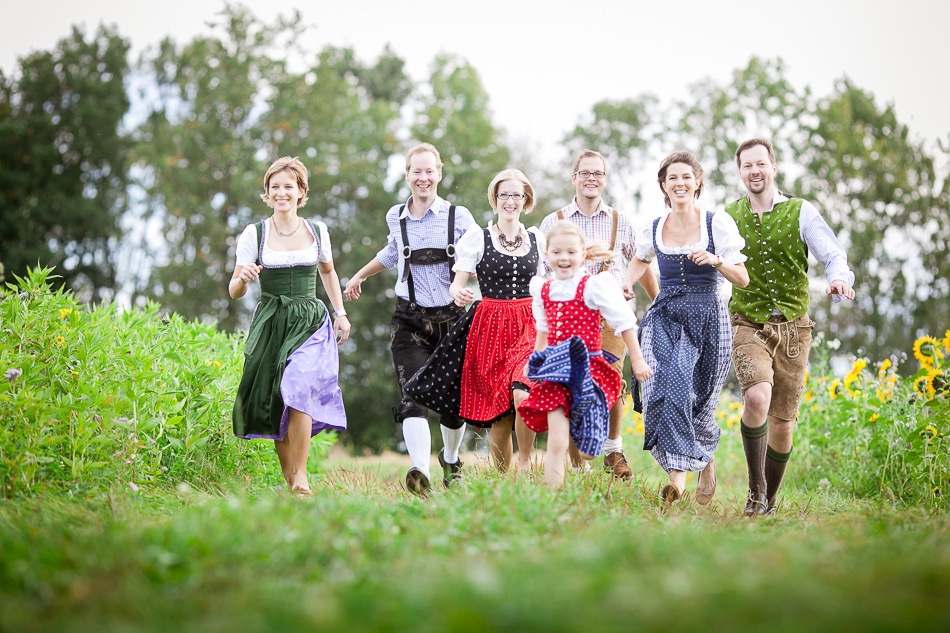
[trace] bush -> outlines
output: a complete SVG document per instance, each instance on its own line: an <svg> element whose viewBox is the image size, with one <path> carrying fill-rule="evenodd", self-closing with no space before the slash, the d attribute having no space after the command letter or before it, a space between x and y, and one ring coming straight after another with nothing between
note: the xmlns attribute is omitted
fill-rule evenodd
<svg viewBox="0 0 950 633"><path fill-rule="evenodd" d="M0 415L0 497L51 492L83 494L121 484L136 488L147 485L188 483L200 487L242 483L272 485L282 481L271 442L238 441L231 432L231 411L243 361L243 337L218 333L213 325L160 316L158 304L124 311L112 303L88 309L79 305L68 291L51 289L51 269L39 269L7 286L0 299ZM321 434L312 445L319 458L335 441L335 434Z"/></svg>

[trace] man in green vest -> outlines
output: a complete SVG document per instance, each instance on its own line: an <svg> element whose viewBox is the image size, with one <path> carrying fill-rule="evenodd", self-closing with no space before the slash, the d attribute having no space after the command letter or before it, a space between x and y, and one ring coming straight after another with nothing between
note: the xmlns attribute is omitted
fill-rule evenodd
<svg viewBox="0 0 950 633"><path fill-rule="evenodd" d="M777 167L771 142L755 137L740 144L736 154L740 177L749 195L726 206L726 211L734 218L747 245L744 251L751 282L744 288L734 287L729 305L734 329L733 363L743 394L744 407L741 431L749 478L749 493L744 513L752 517L775 512L776 498L793 446L792 438L805 378L814 324L809 317L808 254L812 255L823 264L828 284L825 292L836 301L854 298L854 275L847 262L847 255L834 233L812 203L780 193L774 183Z"/></svg>

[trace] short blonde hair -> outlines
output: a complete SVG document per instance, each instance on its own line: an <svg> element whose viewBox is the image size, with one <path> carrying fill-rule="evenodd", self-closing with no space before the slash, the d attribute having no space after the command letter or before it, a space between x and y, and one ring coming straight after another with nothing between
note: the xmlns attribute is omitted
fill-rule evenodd
<svg viewBox="0 0 950 633"><path fill-rule="evenodd" d="M607 165L606 160L602 154L596 151L589 149L583 149L578 155L573 162L572 167L572 176L578 169L580 161L585 158L598 158L602 162L605 175L607 172Z"/></svg>
<svg viewBox="0 0 950 633"><path fill-rule="evenodd" d="M406 155L406 174L408 174L410 169L410 160L414 155L425 152L429 152L433 154L436 160L437 167L441 173L443 167L443 163L439 152L434 145L427 143L421 143L408 151Z"/></svg>
<svg viewBox="0 0 950 633"><path fill-rule="evenodd" d="M291 174L296 179L298 187L301 191L301 196L297 203L298 208L303 207L308 199L309 184L308 183L308 170L298 157L285 156L278 159L271 164L264 176L264 191L260 196L264 202L270 204L269 184L274 175L281 172L286 172Z"/></svg>
<svg viewBox="0 0 950 633"><path fill-rule="evenodd" d="M583 231L579 226L568 220L558 220L546 234L546 241L549 246L553 237L564 235L577 237L580 241L585 251L586 259L594 261L598 261L611 259L612 254L601 242L592 242L588 245L586 237Z"/></svg>
<svg viewBox="0 0 950 633"><path fill-rule="evenodd" d="M509 180L514 180L520 182L523 186L526 197L524 207L524 213L530 213L534 207L535 203L535 193L533 187L523 172L517 169L509 168L500 172L494 177L489 186L487 194L490 205L493 209L497 209L496 204L497 200L496 196L502 182Z"/></svg>

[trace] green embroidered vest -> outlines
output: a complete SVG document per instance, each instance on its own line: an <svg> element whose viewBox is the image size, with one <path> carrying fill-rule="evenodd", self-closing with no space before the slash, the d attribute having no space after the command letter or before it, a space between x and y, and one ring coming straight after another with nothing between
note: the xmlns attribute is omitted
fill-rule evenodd
<svg viewBox="0 0 950 633"><path fill-rule="evenodd" d="M745 264L750 274L750 284L745 288L733 287L729 306L730 312L742 314L756 323L765 323L777 308L787 320L793 320L805 314L809 307L807 248L801 238L799 221L802 199L792 198L778 204L770 211L763 214L762 221L752 210L747 196L726 206L725 211L735 220L746 243L743 252L748 258Z"/></svg>

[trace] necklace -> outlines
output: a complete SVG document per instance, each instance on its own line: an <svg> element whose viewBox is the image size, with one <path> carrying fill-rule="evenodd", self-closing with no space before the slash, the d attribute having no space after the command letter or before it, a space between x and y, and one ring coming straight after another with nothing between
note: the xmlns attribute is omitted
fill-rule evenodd
<svg viewBox="0 0 950 633"><path fill-rule="evenodd" d="M500 245L509 252L513 252L519 249L523 243L523 239L520 233L512 240L509 240L503 231L499 227L498 232L498 237Z"/></svg>
<svg viewBox="0 0 950 633"><path fill-rule="evenodd" d="M302 220L298 217L298 224L295 229L288 233L282 233L278 227L272 217L271 222L274 229L279 235L283 237L287 237L291 236L297 232L302 224Z"/></svg>

